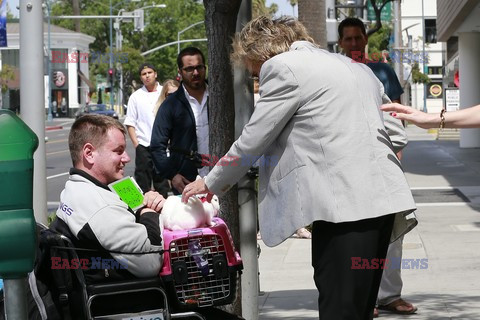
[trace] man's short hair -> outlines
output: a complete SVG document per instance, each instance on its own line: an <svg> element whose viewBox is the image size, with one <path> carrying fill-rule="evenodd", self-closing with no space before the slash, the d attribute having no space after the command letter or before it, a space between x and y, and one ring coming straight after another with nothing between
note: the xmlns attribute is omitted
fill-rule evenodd
<svg viewBox="0 0 480 320"><path fill-rule="evenodd" d="M206 63L205 58L201 50L195 47L188 47L182 50L181 50L177 57L177 62L178 68L180 71L183 67L183 63L182 59L184 56L200 55L204 64Z"/></svg>
<svg viewBox="0 0 480 320"><path fill-rule="evenodd" d="M70 153L73 165L74 166L82 161L82 151L83 147L86 143L90 143L97 148L101 147L105 141L106 136L108 131L113 128L120 130L125 136L126 131L123 125L117 120L109 116L92 114L82 116L73 123L68 140Z"/></svg>
<svg viewBox="0 0 480 320"><path fill-rule="evenodd" d="M297 20L291 17L285 16L276 19L272 19L266 16L261 16L246 24L242 30L236 34L233 43L233 51L231 55L232 62L236 65L243 65L246 60L253 62L264 62L276 55L288 51L292 43L296 41L307 41L313 43L315 42L309 35L305 27Z"/></svg>
<svg viewBox="0 0 480 320"><path fill-rule="evenodd" d="M349 27L356 27L360 28L361 31L364 36L367 36L365 26L363 22L360 19L352 17L348 17L342 21L341 22L338 27L339 40L343 38L343 34L344 28Z"/></svg>
<svg viewBox="0 0 480 320"><path fill-rule="evenodd" d="M149 68L153 70L155 72L157 72L156 68L153 66L154 65L148 62L146 62L142 64L139 68L139 75L141 75L142 71L147 68Z"/></svg>

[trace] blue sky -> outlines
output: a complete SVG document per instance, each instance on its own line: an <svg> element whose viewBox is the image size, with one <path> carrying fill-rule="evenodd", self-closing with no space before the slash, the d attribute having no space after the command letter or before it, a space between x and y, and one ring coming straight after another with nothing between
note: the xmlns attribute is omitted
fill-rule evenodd
<svg viewBox="0 0 480 320"><path fill-rule="evenodd" d="M289 15L291 16L293 12L292 10L292 6L291 6L289 1L287 0L266 0L267 7L268 6L270 6L270 4L275 3L277 4L279 8L276 15L278 16L283 15ZM295 16L298 16L298 6L295 6L294 11L295 9Z"/></svg>
<svg viewBox="0 0 480 320"><path fill-rule="evenodd" d="M10 8L10 10L13 15L18 17L19 10L16 9L19 3L19 0L7 0L7 2Z"/></svg>

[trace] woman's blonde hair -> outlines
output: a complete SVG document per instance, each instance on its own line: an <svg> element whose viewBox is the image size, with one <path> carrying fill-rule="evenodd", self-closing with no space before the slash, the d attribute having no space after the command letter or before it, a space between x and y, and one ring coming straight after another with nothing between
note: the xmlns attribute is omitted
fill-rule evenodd
<svg viewBox="0 0 480 320"><path fill-rule="evenodd" d="M174 87L178 88L180 85L178 81L173 79L168 79L163 82L161 92L154 109L154 115L156 115L160 106L165 100L167 98L169 89L170 87Z"/></svg>
<svg viewBox="0 0 480 320"><path fill-rule="evenodd" d="M241 32L237 33L233 41L233 51L231 55L231 60L234 65L244 65L247 60L251 62L264 62L274 56L289 50L292 43L296 41L308 41L314 44L314 40L309 35L305 27L297 20L292 17L284 16L273 20L266 16L260 16L246 24Z"/></svg>

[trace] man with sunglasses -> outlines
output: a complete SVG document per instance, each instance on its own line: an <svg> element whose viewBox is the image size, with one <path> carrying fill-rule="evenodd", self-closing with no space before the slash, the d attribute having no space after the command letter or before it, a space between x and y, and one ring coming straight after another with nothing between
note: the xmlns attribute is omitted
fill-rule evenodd
<svg viewBox="0 0 480 320"><path fill-rule="evenodd" d="M206 70L204 54L197 48L189 47L182 50L177 57L178 72L182 80L179 89L165 100L160 107L157 113L153 127L151 143L152 157L158 174L172 181L173 192L177 194L181 193L186 185L195 179L197 175L205 176L208 172L208 167L198 169L198 164L187 155L192 153L209 154L208 93L208 87L206 81ZM171 152L167 156L167 147Z"/></svg>

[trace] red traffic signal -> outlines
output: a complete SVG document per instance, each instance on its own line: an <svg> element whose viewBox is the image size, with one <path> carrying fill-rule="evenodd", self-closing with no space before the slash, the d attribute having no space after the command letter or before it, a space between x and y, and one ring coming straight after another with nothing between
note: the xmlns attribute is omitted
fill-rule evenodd
<svg viewBox="0 0 480 320"><path fill-rule="evenodd" d="M108 71L108 75L111 76L114 74L114 70L113 69L109 69Z"/></svg>

